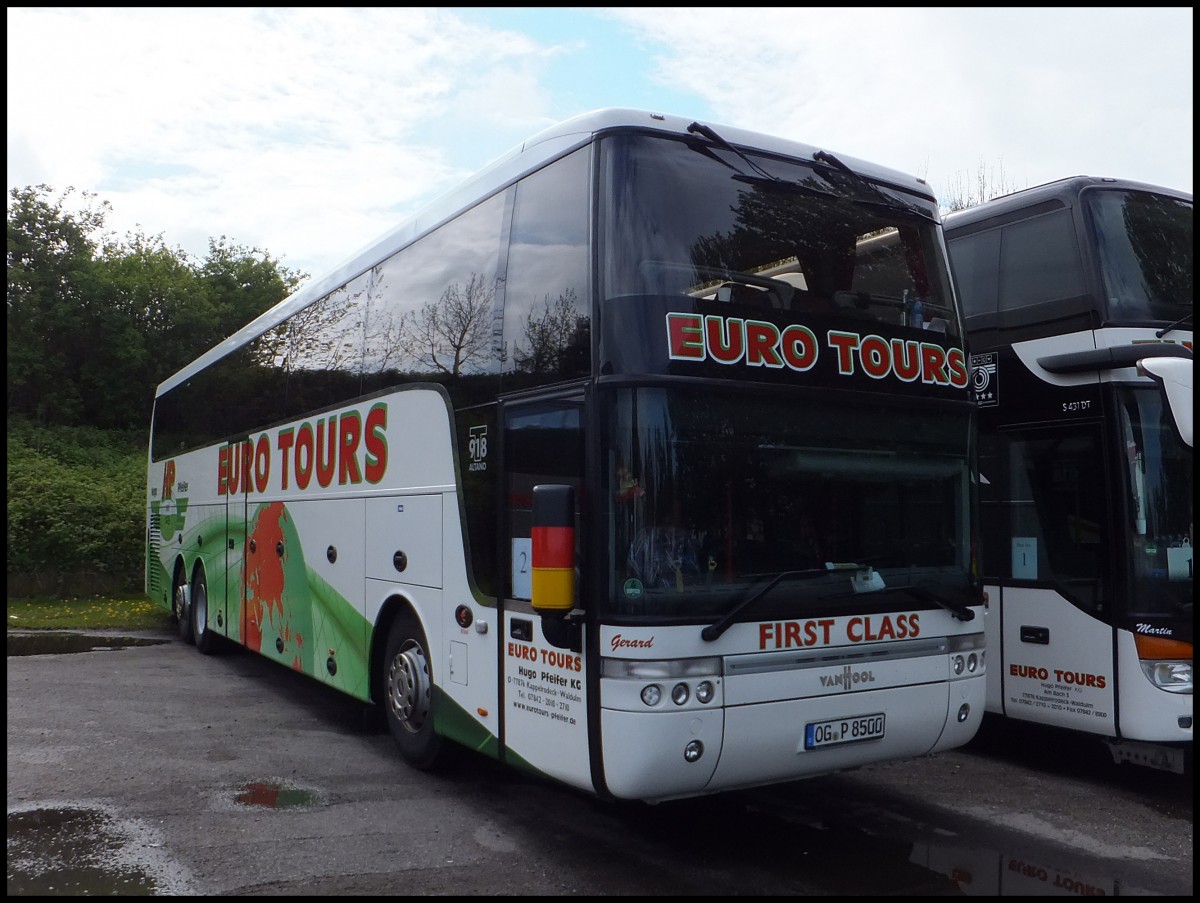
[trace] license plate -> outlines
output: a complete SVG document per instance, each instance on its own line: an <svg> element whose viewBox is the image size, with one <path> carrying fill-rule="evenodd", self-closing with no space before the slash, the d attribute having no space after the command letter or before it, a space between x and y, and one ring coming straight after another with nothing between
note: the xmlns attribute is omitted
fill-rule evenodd
<svg viewBox="0 0 1200 903"><path fill-rule="evenodd" d="M805 726L805 738L804 745L807 750L883 738L885 730L885 716L882 712L874 714L827 720L810 723Z"/></svg>

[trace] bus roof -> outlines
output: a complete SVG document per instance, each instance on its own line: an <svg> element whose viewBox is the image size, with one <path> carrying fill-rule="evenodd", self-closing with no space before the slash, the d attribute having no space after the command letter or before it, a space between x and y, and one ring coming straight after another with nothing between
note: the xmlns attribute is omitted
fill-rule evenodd
<svg viewBox="0 0 1200 903"><path fill-rule="evenodd" d="M1174 189L1125 179L1077 175L1060 179L1000 196L984 203L947 214L943 218L944 233L949 238L952 232L1007 213L1024 210L1032 206L1049 201L1059 201L1065 206L1071 206L1082 190L1092 187L1115 188L1156 193L1191 201L1192 194Z"/></svg>
<svg viewBox="0 0 1200 903"><path fill-rule="evenodd" d="M601 133L624 130L654 131L686 137L695 119L628 108L604 108L578 115L540 131L489 164L454 189L435 200L319 278L312 280L158 385L156 398L297 312L370 269L471 206L526 175L588 143ZM703 123L716 131L719 136L734 145L802 159L811 159L821 148L770 135L717 124ZM923 179L839 153L838 158L857 173L935 202L935 195Z"/></svg>

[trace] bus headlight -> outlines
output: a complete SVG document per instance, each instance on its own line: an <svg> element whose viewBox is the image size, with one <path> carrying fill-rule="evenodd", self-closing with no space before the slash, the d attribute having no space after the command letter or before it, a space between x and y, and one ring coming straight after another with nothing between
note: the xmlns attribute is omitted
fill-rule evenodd
<svg viewBox="0 0 1200 903"><path fill-rule="evenodd" d="M673 688L671 694L672 701L677 705L682 705L686 703L690 696L690 691L687 683L678 683Z"/></svg>
<svg viewBox="0 0 1200 903"><path fill-rule="evenodd" d="M706 680L700 682L696 688L696 699L702 703L707 703L712 700L715 692L712 682Z"/></svg>
<svg viewBox="0 0 1200 903"><path fill-rule="evenodd" d="M952 666L955 674L960 676L963 672L965 667L965 662L962 655L954 655L952 658Z"/></svg>
<svg viewBox="0 0 1200 903"><path fill-rule="evenodd" d="M1191 694L1193 690L1193 679L1192 662L1188 660L1153 660L1141 659L1140 664L1144 673L1154 686L1168 692L1184 694Z"/></svg>
<svg viewBox="0 0 1200 903"><path fill-rule="evenodd" d="M644 704L651 707L655 706L661 701L662 695L662 688L656 684L651 684L644 687L641 692L641 698Z"/></svg>

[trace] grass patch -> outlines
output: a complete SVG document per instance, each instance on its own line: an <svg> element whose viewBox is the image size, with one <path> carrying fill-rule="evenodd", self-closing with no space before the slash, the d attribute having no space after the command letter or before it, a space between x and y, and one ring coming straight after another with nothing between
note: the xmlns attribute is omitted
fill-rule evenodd
<svg viewBox="0 0 1200 903"><path fill-rule="evenodd" d="M97 629L142 630L173 629L172 622L167 612L142 593L113 596L93 596L57 598L7 599L7 623L9 629Z"/></svg>

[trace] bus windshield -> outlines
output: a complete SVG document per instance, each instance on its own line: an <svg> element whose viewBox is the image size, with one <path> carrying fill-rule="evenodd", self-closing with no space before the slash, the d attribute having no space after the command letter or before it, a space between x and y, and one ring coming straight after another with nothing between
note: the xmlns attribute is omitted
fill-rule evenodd
<svg viewBox="0 0 1200 903"><path fill-rule="evenodd" d="M1191 550L1193 523L1193 454L1176 433L1160 392L1155 389L1124 387L1117 391L1117 403L1124 442L1127 478L1124 483L1131 520L1126 534L1131 537L1133 587L1129 594L1131 615L1162 615L1190 611L1193 583Z"/></svg>
<svg viewBox="0 0 1200 903"><path fill-rule="evenodd" d="M866 606L925 608L973 603L970 567L969 415L953 409L922 410L877 395L854 401L774 395L755 392L641 388L619 390L610 427L609 478L613 497L609 570L611 613L628 617L710 618L721 615L780 574L787 575L746 613L748 619L860 611Z"/></svg>
<svg viewBox="0 0 1200 903"><path fill-rule="evenodd" d="M605 199L604 292L608 300L680 297L727 303L731 314L771 317L777 323L810 321L815 315L839 317L847 328L909 327L949 341L961 335L937 227L937 208L930 202L835 167L738 154L699 142L692 144L658 138L623 135L604 140L602 157L606 183Z"/></svg>
<svg viewBox="0 0 1200 903"><path fill-rule="evenodd" d="M1141 191L1100 189L1085 192L1095 232L1107 301L1107 318L1123 322L1179 320L1191 314L1193 307L1192 255L1193 251L1193 206L1190 201Z"/></svg>

